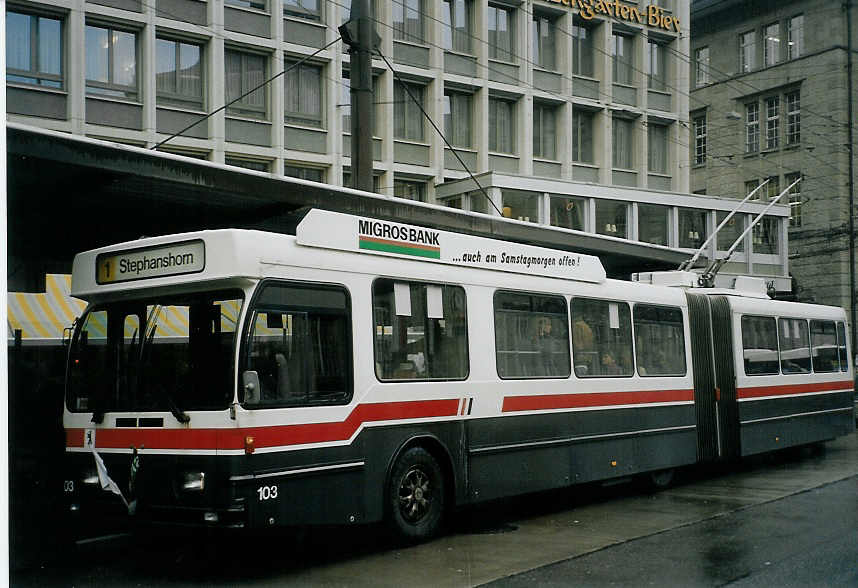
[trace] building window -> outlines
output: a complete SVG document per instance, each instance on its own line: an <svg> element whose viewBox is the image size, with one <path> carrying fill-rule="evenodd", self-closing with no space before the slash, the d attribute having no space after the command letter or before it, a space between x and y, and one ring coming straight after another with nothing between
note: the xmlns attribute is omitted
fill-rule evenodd
<svg viewBox="0 0 858 588"><path fill-rule="evenodd" d="M227 103L238 100L226 109L228 115L244 116L263 119L267 117L267 94L264 86L260 87L249 94L242 96L247 92L263 84L266 78L266 57L260 54L248 53L228 49L224 51L225 71L225 96Z"/></svg>
<svg viewBox="0 0 858 588"><path fill-rule="evenodd" d="M804 43L803 39L804 23L803 15L797 15L789 20L787 24L787 34L788 40L787 44L788 52L788 59L794 59L802 55L804 51Z"/></svg>
<svg viewBox="0 0 858 588"><path fill-rule="evenodd" d="M718 251L726 251L730 249L745 229L744 224L745 215L738 213L732 216L717 234L716 238L717 244ZM717 211L716 216L716 226L720 226L730 213L726 211ZM744 252L744 240L737 245L735 252ZM754 187L756 187L757 182L753 181Z"/></svg>
<svg viewBox="0 0 858 588"><path fill-rule="evenodd" d="M494 152L514 154L516 149L515 110L515 102L513 101L490 97L489 100L489 150Z"/></svg>
<svg viewBox="0 0 858 588"><path fill-rule="evenodd" d="M774 23L765 27L763 32L764 42L764 65L769 66L774 65L780 61L780 28L779 23Z"/></svg>
<svg viewBox="0 0 858 588"><path fill-rule="evenodd" d="M774 255L778 253L778 220L776 217L764 216L753 229L753 249L754 253L761 254Z"/></svg>
<svg viewBox="0 0 858 588"><path fill-rule="evenodd" d="M550 225L581 231L585 231L586 209L586 199L563 196L556 196L552 195L550 198Z"/></svg>
<svg viewBox="0 0 858 588"><path fill-rule="evenodd" d="M257 171L266 172L270 172L271 162L268 161L249 159L238 157L225 156L225 163L227 165L234 166Z"/></svg>
<svg viewBox="0 0 858 588"><path fill-rule="evenodd" d="M634 63L633 46L634 39L616 33L613 34L612 47L613 82L628 85L632 85L634 80L633 63Z"/></svg>
<svg viewBox="0 0 858 588"><path fill-rule="evenodd" d="M745 196L749 195L749 194L759 186L759 181L755 179L749 181L745 181L744 185L745 189ZM761 200L761 194L757 193L754 198L751 199L751 201L757 201Z"/></svg>
<svg viewBox="0 0 858 588"><path fill-rule="evenodd" d="M29 84L46 87L63 88L63 46L62 21L56 18L23 14L10 11L6 13L6 66L7 82Z"/></svg>
<svg viewBox="0 0 858 588"><path fill-rule="evenodd" d="M638 240L642 242L667 246L669 243L669 207L665 206L648 204L638 204Z"/></svg>
<svg viewBox="0 0 858 588"><path fill-rule="evenodd" d="M394 81L394 138L399 139L417 141L424 141L424 126L422 110L424 87L418 84Z"/></svg>
<svg viewBox="0 0 858 588"><path fill-rule="evenodd" d="M424 202L426 201L426 185L424 182L414 181L409 181L398 179L394 179L393 192L394 197L417 201Z"/></svg>
<svg viewBox="0 0 858 588"><path fill-rule="evenodd" d="M760 132L759 129L759 106L757 102L746 104L746 131L745 152L750 153L759 151Z"/></svg>
<svg viewBox="0 0 858 588"><path fill-rule="evenodd" d="M442 8L442 25L443 48L445 49L469 54L471 50L471 44L472 26L471 22L472 6L472 0L444 0Z"/></svg>
<svg viewBox="0 0 858 588"><path fill-rule="evenodd" d="M780 119L779 114L779 96L774 96L765 99L766 113L766 149L775 149L779 147Z"/></svg>
<svg viewBox="0 0 858 588"><path fill-rule="evenodd" d="M138 100L138 86L136 65L137 57L137 36L135 32L117 30L113 28L87 25L85 34L86 40L86 89L88 93Z"/></svg>
<svg viewBox="0 0 858 588"><path fill-rule="evenodd" d="M770 202L774 199L780 194L780 190L779 185L780 185L778 176L771 176L767 179L769 180L765 188L766 202Z"/></svg>
<svg viewBox="0 0 858 588"><path fill-rule="evenodd" d="M202 45L175 40L157 38L156 43L156 90L158 103L169 104L203 110Z"/></svg>
<svg viewBox="0 0 858 588"><path fill-rule="evenodd" d="M549 159L556 160L556 107L548 104L542 104L535 102L533 109L533 156L537 158Z"/></svg>
<svg viewBox="0 0 858 588"><path fill-rule="evenodd" d="M740 72L748 72L753 70L756 64L756 35L754 31L750 31L739 35L739 64Z"/></svg>
<svg viewBox="0 0 858 588"><path fill-rule="evenodd" d="M267 11L267 4L266 0L224 0L225 5L230 5L262 11Z"/></svg>
<svg viewBox="0 0 858 588"><path fill-rule="evenodd" d="M633 132L634 121L614 117L612 128L612 154L613 168L632 169L634 165Z"/></svg>
<svg viewBox="0 0 858 588"><path fill-rule="evenodd" d="M706 221L707 217L707 212L699 209L679 208L678 213L679 235L679 248L699 249L705 241L707 237Z"/></svg>
<svg viewBox="0 0 858 588"><path fill-rule="evenodd" d="M418 43L424 43L424 4L423 0L402 0L391 3L393 14L393 36L395 40L407 41Z"/></svg>
<svg viewBox="0 0 858 588"><path fill-rule="evenodd" d="M705 113L704 115L693 118L695 138L695 154L694 159L695 165L702 165L706 163L707 149L707 121Z"/></svg>
<svg viewBox="0 0 858 588"><path fill-rule="evenodd" d="M574 109L572 119L572 160L577 162L588 163L594 163L593 136L594 114L589 111Z"/></svg>
<svg viewBox="0 0 858 588"><path fill-rule="evenodd" d="M488 58L510 62L514 61L514 9L502 6L488 5L487 10L488 50Z"/></svg>
<svg viewBox="0 0 858 588"><path fill-rule="evenodd" d="M322 19L322 4L321 0L283 0L284 14L287 16L320 22Z"/></svg>
<svg viewBox="0 0 858 588"><path fill-rule="evenodd" d="M788 203L790 210L789 227L802 227L802 212L801 189L801 183L799 182L791 187L788 193ZM802 176L800 172L785 174L785 182L788 186L797 180Z"/></svg>
<svg viewBox="0 0 858 588"><path fill-rule="evenodd" d="M322 127L322 114L324 107L322 84L322 70L320 66L305 63L296 66L297 61L288 60L284 63L286 71L284 78L284 96L285 122L316 127Z"/></svg>
<svg viewBox="0 0 858 588"><path fill-rule="evenodd" d="M653 41L649 41L647 46L648 50L647 62L648 76L648 85L649 89L660 91L667 91L666 48L662 45Z"/></svg>
<svg viewBox="0 0 858 588"><path fill-rule="evenodd" d="M537 223L540 219L539 213L541 206L541 195L530 192L523 192L511 190L502 190L502 212L504 217Z"/></svg>
<svg viewBox="0 0 858 588"><path fill-rule="evenodd" d="M572 73L575 75L593 77L594 73L594 60L593 33L592 29L576 24L572 25L572 42L573 46L572 65Z"/></svg>
<svg viewBox="0 0 858 588"><path fill-rule="evenodd" d="M628 205L624 202L609 200L597 199L595 202L595 211L596 233L604 235L625 238L627 237L627 223Z"/></svg>
<svg viewBox="0 0 858 588"><path fill-rule="evenodd" d="M538 67L549 70L556 70L556 43L555 20L543 15L534 14L532 24L533 60ZM575 40L573 32L573 42Z"/></svg>
<svg viewBox="0 0 858 588"><path fill-rule="evenodd" d="M789 146L801 142L801 119L800 92L796 91L786 95L787 117L786 142Z"/></svg>
<svg viewBox="0 0 858 588"><path fill-rule="evenodd" d="M286 165L284 168L284 176L318 182L324 182L324 174L323 170L319 168L305 167L290 165Z"/></svg>
<svg viewBox="0 0 858 588"><path fill-rule="evenodd" d="M695 79L696 87L701 87L710 83L710 55L708 47L702 47L695 50Z"/></svg>
<svg viewBox="0 0 858 588"><path fill-rule="evenodd" d="M668 174L668 127L664 125L648 124L648 168L650 172L664 174Z"/></svg>
<svg viewBox="0 0 858 588"><path fill-rule="evenodd" d="M445 136L452 146L456 147L469 148L473 147L472 132L472 94L452 91L445 91L443 108L444 112L444 120Z"/></svg>

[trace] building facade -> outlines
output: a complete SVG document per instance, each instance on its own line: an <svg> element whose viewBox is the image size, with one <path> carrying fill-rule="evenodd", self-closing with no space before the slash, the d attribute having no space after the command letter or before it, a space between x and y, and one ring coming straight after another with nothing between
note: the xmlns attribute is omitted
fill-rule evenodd
<svg viewBox="0 0 858 588"><path fill-rule="evenodd" d="M375 100L373 142L375 192L615 237L696 250L736 203L714 192L690 194L689 54L689 3L683 0L613 0L376 0L372 6L382 54L396 67L395 75L380 56L373 59ZM349 56L336 28L348 19L349 0L43 0L29 2L7 2L7 106L10 120L88 136L151 147L183 130L159 149L218 162L339 185L350 185ZM766 244L749 244L723 274L727 282L733 273L765 275L777 290L789 290L786 238L787 206L770 210ZM743 223L763 208L762 203L751 203L736 217ZM722 231L718 243L737 232ZM714 242L705 253L718 255Z"/></svg>
<svg viewBox="0 0 858 588"><path fill-rule="evenodd" d="M691 10L691 47L693 62L690 114L693 135L691 179L691 191L740 198L766 179L768 183L759 191L760 201L770 200L798 179L802 180L781 199L790 209L788 228L781 234L788 239L789 269L794 278L797 299L852 308L854 297L854 229L850 221L851 192L854 199L855 134L854 105L858 95L858 81L849 78L849 54L858 48L858 8L854 3L822 0L812 2L782 1L694 0ZM771 228L764 223L753 232L751 247L769 239Z"/></svg>

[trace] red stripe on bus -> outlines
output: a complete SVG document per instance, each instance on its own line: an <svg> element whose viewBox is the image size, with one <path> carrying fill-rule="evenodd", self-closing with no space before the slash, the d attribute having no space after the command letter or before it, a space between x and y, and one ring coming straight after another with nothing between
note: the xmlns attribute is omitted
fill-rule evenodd
<svg viewBox="0 0 858 588"><path fill-rule="evenodd" d="M778 396L829 391L840 390L849 391L853 390L853 382L848 380L840 381L791 385L760 386L756 387L744 387L737 390L738 398L755 398L769 396Z"/></svg>
<svg viewBox="0 0 858 588"><path fill-rule="evenodd" d="M232 450L245 448L245 437L254 437L254 448L284 446L348 440L364 423L392 420L406 420L450 416L456 416L460 399L365 404L357 406L344 422L314 423L231 429L137 429L133 428L101 429L96 430L96 449L139 447L143 445L147 449ZM83 447L84 429L66 429L67 447Z"/></svg>
<svg viewBox="0 0 858 588"><path fill-rule="evenodd" d="M693 389L687 389L674 390L589 393L504 397L502 412L528 411L550 409L602 407L608 408L623 405L689 401L693 401Z"/></svg>

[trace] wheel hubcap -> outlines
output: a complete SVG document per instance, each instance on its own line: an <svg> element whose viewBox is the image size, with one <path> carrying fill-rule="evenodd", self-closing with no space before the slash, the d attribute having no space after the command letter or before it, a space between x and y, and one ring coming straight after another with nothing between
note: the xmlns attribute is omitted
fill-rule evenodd
<svg viewBox="0 0 858 588"><path fill-rule="evenodd" d="M416 523L426 516L431 506L431 492L430 479L423 470L417 467L413 467L403 477L399 489L399 501L400 513L405 520L411 523Z"/></svg>

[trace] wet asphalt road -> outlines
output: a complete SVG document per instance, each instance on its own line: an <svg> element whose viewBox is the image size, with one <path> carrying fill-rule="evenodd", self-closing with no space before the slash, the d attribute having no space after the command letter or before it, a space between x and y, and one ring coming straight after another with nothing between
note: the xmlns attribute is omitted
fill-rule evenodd
<svg viewBox="0 0 858 588"><path fill-rule="evenodd" d="M391 543L380 527L328 528L305 531L286 529L275 533L218 537L161 532L153 535L82 543L68 550L61 560L13 572L10 585L43 588L58 586L433 586L647 586L858 586L858 433L829 443L825 452L791 451L713 470L693 469L684 471L676 487L656 494L643 493L631 485L604 487L594 485L516 498L456 514L448 534L430 543L406 548Z"/></svg>
<svg viewBox="0 0 858 588"><path fill-rule="evenodd" d="M775 501L747 508L705 521L635 540L488 584L493 588L572 586L724 586L751 587L858 586L858 476Z"/></svg>

